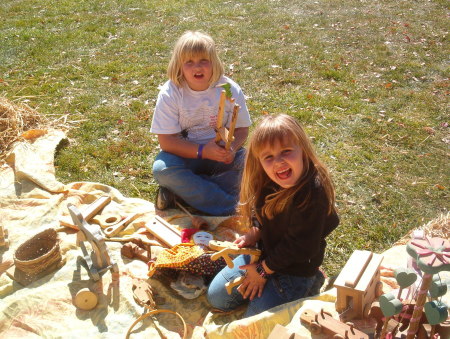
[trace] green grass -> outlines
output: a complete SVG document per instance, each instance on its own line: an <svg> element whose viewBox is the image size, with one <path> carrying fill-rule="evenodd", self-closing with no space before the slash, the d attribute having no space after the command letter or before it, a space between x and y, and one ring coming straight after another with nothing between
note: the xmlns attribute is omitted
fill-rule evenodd
<svg viewBox="0 0 450 339"><path fill-rule="evenodd" d="M335 181L342 225L331 235L325 266L334 275L356 248L382 252L410 230L448 211L449 159L448 97L449 93L448 1L370 1L301 0L285 1L218 1L82 0L78 1L22 0L3 0L0 4L0 95L17 102L26 102L41 113L55 117L68 114L71 121L84 120L68 133L71 143L56 156L57 176L62 182L85 181L101 182L118 188L123 194L152 201L157 186L151 174L151 163L158 150L156 139L149 132L158 86L166 80L165 71L174 42L186 29L199 29L210 33L215 39L228 74L242 86L248 98L248 105L254 121L263 113L287 113L299 118L312 138L319 154L329 166Z"/></svg>

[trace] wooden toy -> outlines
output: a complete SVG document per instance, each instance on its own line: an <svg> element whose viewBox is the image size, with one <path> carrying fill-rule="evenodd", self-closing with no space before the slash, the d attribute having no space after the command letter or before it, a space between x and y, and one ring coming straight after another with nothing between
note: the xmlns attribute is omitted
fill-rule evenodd
<svg viewBox="0 0 450 339"><path fill-rule="evenodd" d="M88 224L78 209L73 204L68 204L68 208L73 221L78 229L77 238L77 244L81 249L83 254L83 258L86 263L89 277L95 281L101 280L99 279L106 271L110 270L113 275L113 280L119 273L118 265L110 258L107 246L99 225L93 224L92 225ZM88 253L83 241L88 241L92 248L92 252Z"/></svg>
<svg viewBox="0 0 450 339"><path fill-rule="evenodd" d="M200 230L207 230L209 227L209 225L207 221L201 217L197 216L193 216L186 208L177 201L175 199L175 204L185 213L190 217L192 224L193 227Z"/></svg>
<svg viewBox="0 0 450 339"><path fill-rule="evenodd" d="M311 333L315 335L323 334L330 338L341 339L365 339L370 337L363 332L355 328L352 323L344 323L338 320L333 318L331 314L322 310L318 313L310 310L307 310L302 313L300 317L300 321L305 325L309 326Z"/></svg>
<svg viewBox="0 0 450 339"><path fill-rule="evenodd" d="M342 321L347 321L354 318L363 318L367 317L372 303L381 293L382 285L380 281L380 275L379 268L383 259L382 255L371 253L373 252L355 250L345 265L334 284L337 290L336 309Z"/></svg>
<svg viewBox="0 0 450 339"><path fill-rule="evenodd" d="M142 248L136 244L130 242L122 246L121 250L121 254L125 257L131 259L132 259L136 258L146 263L150 260L149 253L148 251Z"/></svg>
<svg viewBox="0 0 450 339"><path fill-rule="evenodd" d="M79 291L76 295L74 299L74 305L79 309L88 311L91 310L97 306L98 300L97 295L89 290L88 288L84 288Z"/></svg>
<svg viewBox="0 0 450 339"><path fill-rule="evenodd" d="M432 339L438 338L443 339L450 338L450 318L446 318L448 319L436 325L426 324L428 323L422 323L419 328L419 330L417 334L417 339Z"/></svg>
<svg viewBox="0 0 450 339"><path fill-rule="evenodd" d="M225 144L225 149L229 150L231 146L231 143L234 139L234 132L237 120L238 113L241 106L234 104L233 110L232 117L229 130L227 130L223 123L225 103L225 100L229 100L233 104L235 100L231 96L231 91L223 90L221 92L217 120L216 129L216 133L215 142L219 144L222 140ZM230 84L224 84L223 87Z"/></svg>
<svg viewBox="0 0 450 339"><path fill-rule="evenodd" d="M381 333L380 338L384 338L389 331L392 333L397 331L397 326L393 329L388 330L388 326L393 316L400 313L403 308L403 303L392 294L389 293L384 295L380 296L379 301L381 309L385 318L384 324Z"/></svg>
<svg viewBox="0 0 450 339"><path fill-rule="evenodd" d="M162 218L156 215L154 218L145 224L145 228L159 240L165 245L171 248L181 243L181 232Z"/></svg>
<svg viewBox="0 0 450 339"><path fill-rule="evenodd" d="M161 243L152 238L154 237L145 227L141 227L132 234L124 235L120 237L116 237L106 238L105 241L122 242L132 242L143 248L148 248L151 246L162 246Z"/></svg>
<svg viewBox="0 0 450 339"><path fill-rule="evenodd" d="M103 230L104 234L108 237L113 237L119 233L129 224L134 220L142 214L137 213L133 213L117 223L111 226L107 227Z"/></svg>
<svg viewBox="0 0 450 339"><path fill-rule="evenodd" d="M448 240L440 238L429 238L425 237L425 239L414 239L407 244L407 253L417 262L418 266L424 273L416 301L416 305L411 319L409 328L406 339L413 339L417 332L419 327L419 321L423 311L423 307L425 303L426 295L429 289L433 279L433 274L439 273L441 271L450 271L450 243Z"/></svg>
<svg viewBox="0 0 450 339"><path fill-rule="evenodd" d="M81 214L86 222L88 222L102 210L105 206L111 202L111 197L107 196L101 196L91 204L86 207L81 213ZM69 217L65 217L60 220L60 225L65 227L69 227L73 229L78 230L78 228L77 227Z"/></svg>
<svg viewBox="0 0 450 339"><path fill-rule="evenodd" d="M375 338L380 338L383 327L384 325L388 326L385 329L386 333L393 333L393 331L403 332L409 325L409 321L413 312L415 304L413 300L404 300L402 310L398 314L393 316L385 321L385 317L382 311L380 306L380 302L377 301L373 302L369 313L368 317L374 319L377 323L375 330Z"/></svg>
<svg viewBox="0 0 450 339"><path fill-rule="evenodd" d="M150 308L152 309L156 309L156 304L154 300L154 295L155 293L151 286L148 282L143 280L133 279L132 283L133 285L132 287L134 300L135 300L137 304L141 306L146 305Z"/></svg>
<svg viewBox="0 0 450 339"><path fill-rule="evenodd" d="M402 294L403 289L412 285L417 279L417 275L412 269L398 268L394 271L394 276L400 288L399 289L397 297L399 299Z"/></svg>
<svg viewBox="0 0 450 339"><path fill-rule="evenodd" d="M243 254L251 256L250 263L256 262L261 254L261 252L259 249L251 248L239 248L237 244L231 242L212 240L209 243L209 247L214 250L218 251L211 256L211 260L215 261L221 257L223 257L228 267L233 268L234 266L231 256L235 256ZM242 276L235 279L231 282L225 283L226 289L228 294L231 294L232 288L240 284L245 278L245 276Z"/></svg>
<svg viewBox="0 0 450 339"><path fill-rule="evenodd" d="M4 227L0 225L0 247L4 247L9 248L8 232Z"/></svg>
<svg viewBox="0 0 450 339"><path fill-rule="evenodd" d="M105 215L97 215L92 218L89 222L90 223L94 223L99 225L102 229L115 225L124 219L119 214L115 214L109 213Z"/></svg>
<svg viewBox="0 0 450 339"><path fill-rule="evenodd" d="M407 245L407 252L412 258L414 264L422 271L417 274L423 276L411 301L404 300L400 300L402 289L413 284L417 278L412 277L413 272L402 269L396 270L395 277L400 287L400 291L396 298L393 294L387 294L380 296L380 306L385 319L383 329L379 338L395 337L397 329L391 330L388 329L388 321L393 317L401 321L410 317L409 322L407 321L397 331L402 331L407 330L406 335L406 339L412 339L419 335L419 337L428 338L433 337L437 327L439 324L445 322L448 316L448 306L437 300L426 302L428 291L432 298L437 298L445 294L447 290L446 284L442 282L437 274L442 271L450 271L450 244L448 240L437 238L429 238L425 237L412 239ZM394 316L399 313L401 316ZM408 312L408 316L404 315Z"/></svg>
<svg viewBox="0 0 450 339"><path fill-rule="evenodd" d="M268 339L309 339L306 337L302 336L297 333L290 331L285 327L277 323L267 338Z"/></svg>
<svg viewBox="0 0 450 339"><path fill-rule="evenodd" d="M429 292L431 298L438 298L445 295L447 292L447 285L446 281L442 280L441 279L439 275L434 275L428 292Z"/></svg>

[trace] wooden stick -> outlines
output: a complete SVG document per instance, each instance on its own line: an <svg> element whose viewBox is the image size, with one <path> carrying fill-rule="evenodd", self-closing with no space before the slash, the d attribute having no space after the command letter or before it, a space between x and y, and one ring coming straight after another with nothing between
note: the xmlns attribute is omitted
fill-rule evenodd
<svg viewBox="0 0 450 339"><path fill-rule="evenodd" d="M414 309L410 322L409 329L408 328L406 339L413 339L415 336L419 327L420 321L423 311L423 307L426 300L427 294L432 281L433 274L427 273L423 275L420 289L419 290Z"/></svg>
<svg viewBox="0 0 450 339"><path fill-rule="evenodd" d="M227 91L223 90L222 89L220 97L218 113L217 117L217 121L216 126L218 131L222 126L223 124L224 108L225 108L226 92ZM220 134L216 133L215 141L216 143L220 142L221 139Z"/></svg>
<svg viewBox="0 0 450 339"><path fill-rule="evenodd" d="M237 120L237 118L240 107L238 104L235 104L233 109L232 118L229 131L228 138L226 142L226 144L225 149L228 150L230 149L232 141L234 140L234 133Z"/></svg>
<svg viewBox="0 0 450 339"><path fill-rule="evenodd" d="M81 213L84 219L88 222L101 210L110 202L111 202L111 197L109 196L101 196L91 204L86 207ZM69 227L73 229L78 230L78 228L73 222L70 216L60 219L60 225L62 226Z"/></svg>
<svg viewBox="0 0 450 339"><path fill-rule="evenodd" d="M185 213L191 218L192 224L195 227L193 228L202 229L207 229L210 227L209 226L208 222L204 219L200 217L196 216L194 216L183 206L177 201L175 200L176 205Z"/></svg>
<svg viewBox="0 0 450 339"><path fill-rule="evenodd" d="M385 339L387 332L388 325L389 319L392 317L386 317L384 321L382 330L380 335L380 339Z"/></svg>
<svg viewBox="0 0 450 339"><path fill-rule="evenodd" d="M192 219L193 217L193 215L183 206L177 201L175 199L175 204L185 213Z"/></svg>

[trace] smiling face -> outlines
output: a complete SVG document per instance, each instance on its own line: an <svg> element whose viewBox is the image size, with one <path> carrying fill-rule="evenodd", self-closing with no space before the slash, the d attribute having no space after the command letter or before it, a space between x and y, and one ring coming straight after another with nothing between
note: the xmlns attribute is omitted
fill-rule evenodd
<svg viewBox="0 0 450 339"><path fill-rule="evenodd" d="M193 56L185 60L182 64L182 72L183 76L187 83L190 88L195 91L203 91L209 88L211 78L213 73L213 69L212 64L210 60L204 56Z"/></svg>
<svg viewBox="0 0 450 339"><path fill-rule="evenodd" d="M211 234L207 232L199 231L201 232L196 232L193 236L193 240L196 245L205 246L209 246L209 243L213 238L212 234Z"/></svg>
<svg viewBox="0 0 450 339"><path fill-rule="evenodd" d="M258 157L261 165L270 179L283 188L288 188L294 186L300 178L303 172L303 157L301 148L293 142L285 139L281 143L278 139L272 145L266 144L262 149Z"/></svg>

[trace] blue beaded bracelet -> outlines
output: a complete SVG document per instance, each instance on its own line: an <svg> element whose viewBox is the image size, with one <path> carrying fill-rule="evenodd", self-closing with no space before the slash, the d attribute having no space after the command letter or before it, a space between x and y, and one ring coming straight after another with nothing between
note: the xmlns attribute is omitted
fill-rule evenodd
<svg viewBox="0 0 450 339"><path fill-rule="evenodd" d="M202 159L202 153L204 145L205 144L199 144L197 152L197 159Z"/></svg>

